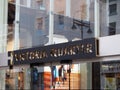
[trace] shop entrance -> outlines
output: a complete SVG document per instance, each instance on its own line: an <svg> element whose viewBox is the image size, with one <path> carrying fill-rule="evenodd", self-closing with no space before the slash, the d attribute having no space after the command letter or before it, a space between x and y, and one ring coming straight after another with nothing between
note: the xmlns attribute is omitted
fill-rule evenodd
<svg viewBox="0 0 120 90"><path fill-rule="evenodd" d="M101 82L102 90L103 88L106 89L111 89L116 90L120 90L120 68L119 61L115 60L117 61L112 61L102 62L101 65Z"/></svg>
<svg viewBox="0 0 120 90"><path fill-rule="evenodd" d="M78 64L80 63L77 63L75 67L73 64L73 62L82 61L89 59L96 58L96 57L98 53L97 47L98 45L98 40L94 38L89 38L91 39L86 39L78 41L64 43L52 45L47 45L49 46L31 48L13 51L8 53L8 54L12 59L13 65L18 66L18 67L22 65L30 65L31 74L30 75L31 77L30 86L32 90L37 90L44 88L44 90L48 90L52 89L59 90L71 90L78 89L76 90L83 89L87 89L82 87L89 87L92 85L88 86L87 86L87 82L82 81L79 79L83 79L81 78L80 70L78 69L82 68L83 70L84 71L81 71L84 74L82 75L85 79L85 81L87 80L88 73L89 74L91 75L91 72L89 73L86 71L85 70L89 69L88 66L90 65L85 64L86 67L82 67L83 66ZM83 86L80 86L80 82L84 83ZM42 66L43 70L43 72L41 72L41 70L40 66ZM53 66L53 63L60 63L58 64L54 64ZM11 66L11 63L9 63L9 66ZM48 68L44 66L49 66L49 68ZM88 71L92 71L90 67L90 70ZM23 81L19 82L22 83ZM47 65L48 63L50 65ZM21 86L24 87L26 86ZM46 65L44 65L45 63ZM82 65L84 66L84 64ZM25 78L24 76L23 78ZM26 81L25 79L24 81ZM89 81L91 81L90 79ZM67 86L66 84L67 82ZM18 86L20 86L19 84Z"/></svg>
<svg viewBox="0 0 120 90"><path fill-rule="evenodd" d="M32 90L68 90L77 89L79 90L80 88L80 77L81 79L80 72L80 66L78 69L79 64L60 64L60 65L44 66L45 67L41 66L34 66L30 69L32 70L31 73L31 79L32 81L31 86Z"/></svg>

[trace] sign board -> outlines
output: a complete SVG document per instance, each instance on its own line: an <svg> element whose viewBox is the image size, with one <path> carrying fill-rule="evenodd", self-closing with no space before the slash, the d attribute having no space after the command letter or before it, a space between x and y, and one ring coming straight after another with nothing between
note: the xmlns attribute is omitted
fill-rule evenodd
<svg viewBox="0 0 120 90"><path fill-rule="evenodd" d="M97 44L97 39L93 38L89 38L91 39L87 39L76 41L64 43L51 45L40 47L24 49L20 50L12 51L12 55L11 56L13 59L13 63L14 65L27 64L41 63L58 62L65 60L69 60L82 59L92 58L96 57L98 50L97 51L98 42Z"/></svg>

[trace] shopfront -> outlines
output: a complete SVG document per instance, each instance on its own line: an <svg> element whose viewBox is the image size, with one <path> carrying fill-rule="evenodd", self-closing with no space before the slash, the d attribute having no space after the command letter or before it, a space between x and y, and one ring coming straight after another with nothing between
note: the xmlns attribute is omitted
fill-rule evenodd
<svg viewBox="0 0 120 90"><path fill-rule="evenodd" d="M23 89L31 88L33 90L48 90L53 89L57 90L59 89L63 90L77 89L87 89L89 86L89 88L92 87L88 85L88 81L90 84L92 81L90 80L92 76L91 77L92 74L89 67L90 67L90 64L86 63L82 63L81 65L77 63L72 63L76 61L76 60L80 62L84 60L95 58L97 57L98 52L98 40L94 38L89 38L91 39L86 39L78 41L71 42L59 44L45 46L43 47L32 48L19 50L9 52L8 54L11 59L9 62L13 61L11 62L13 63L9 63L9 67L13 66L13 70L17 73L14 73L12 81L16 83L18 85L12 85L15 86L13 87L18 86L14 89L18 88ZM8 81L10 80L8 79L7 79ZM88 80L89 80L91 81L89 82Z"/></svg>
<svg viewBox="0 0 120 90"><path fill-rule="evenodd" d="M119 75L120 77L120 49L119 45L120 47L120 42L118 42L118 38L120 38L120 35L115 35L111 36L103 37L99 38L99 44L100 42L99 46L100 48L99 50L101 58L100 62L101 64L101 89L106 89L115 90L119 90L120 88L119 81L120 83Z"/></svg>
<svg viewBox="0 0 120 90"><path fill-rule="evenodd" d="M116 61L112 61L102 62L101 65L101 84L102 90L104 87L104 89L119 90L120 88L120 63L119 65L120 61L118 60L114 60Z"/></svg>

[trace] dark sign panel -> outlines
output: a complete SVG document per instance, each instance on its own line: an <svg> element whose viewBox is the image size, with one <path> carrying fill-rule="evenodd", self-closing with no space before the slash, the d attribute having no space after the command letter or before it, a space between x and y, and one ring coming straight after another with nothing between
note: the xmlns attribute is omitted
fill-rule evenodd
<svg viewBox="0 0 120 90"><path fill-rule="evenodd" d="M83 59L92 58L96 57L97 53L97 40L94 38L90 38L92 39L86 39L78 41L69 42L60 44L50 45L42 47L38 47L34 48L25 49L13 51L11 56L13 57L13 63L14 65L25 64L43 63L56 62L60 62L62 60L68 60Z"/></svg>

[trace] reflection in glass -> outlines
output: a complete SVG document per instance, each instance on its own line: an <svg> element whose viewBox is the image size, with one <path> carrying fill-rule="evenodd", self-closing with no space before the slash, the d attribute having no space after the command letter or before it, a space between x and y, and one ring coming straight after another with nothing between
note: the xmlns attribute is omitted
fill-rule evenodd
<svg viewBox="0 0 120 90"><path fill-rule="evenodd" d="M45 11L38 10L30 8L22 7L20 7L20 48L24 48L35 47L42 46L46 44L47 44L48 40L47 34L48 36L48 30L45 28L49 27L45 24L48 24L45 22L48 22L48 18L47 20L48 17Z"/></svg>
<svg viewBox="0 0 120 90"><path fill-rule="evenodd" d="M120 13L118 12L120 8L118 7L120 2L120 0L99 0L100 2L99 1L100 5L100 33L101 35L99 36L107 36L111 35L120 34L120 29L119 25L120 21L118 18L120 17Z"/></svg>

